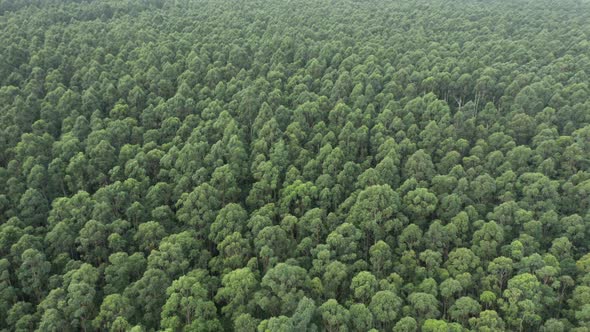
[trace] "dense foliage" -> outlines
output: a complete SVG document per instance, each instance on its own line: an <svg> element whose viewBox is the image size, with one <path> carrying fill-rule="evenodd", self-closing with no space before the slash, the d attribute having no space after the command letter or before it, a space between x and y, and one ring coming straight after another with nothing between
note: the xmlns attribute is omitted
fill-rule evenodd
<svg viewBox="0 0 590 332"><path fill-rule="evenodd" d="M369 331L590 331L590 5L587 1L511 0L325 1L305 0L69 1L1 0L0 13L0 330L7 331Z"/></svg>

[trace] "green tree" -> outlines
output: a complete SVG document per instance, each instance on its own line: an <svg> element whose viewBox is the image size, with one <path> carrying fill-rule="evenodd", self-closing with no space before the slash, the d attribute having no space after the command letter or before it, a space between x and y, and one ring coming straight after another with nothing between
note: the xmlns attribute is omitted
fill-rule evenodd
<svg viewBox="0 0 590 332"><path fill-rule="evenodd" d="M362 271L352 278L350 288L354 299L363 303L368 304L370 300L376 292L378 284L377 279L371 272L366 271Z"/></svg>
<svg viewBox="0 0 590 332"><path fill-rule="evenodd" d="M216 317L216 309L214 303L208 299L208 293L206 288L199 282L197 278L193 277L189 275L183 276L172 282L172 285L166 290L167 298L165 303L162 307L161 315L162 319L161 324L163 328L167 328L175 330L189 330L218 331L222 330L221 325Z"/></svg>
<svg viewBox="0 0 590 332"><path fill-rule="evenodd" d="M508 281L508 286L503 294L506 301L502 309L505 313L507 323L515 328L522 330L524 326L535 326L540 324L541 318L539 314L541 309L540 304L540 283L535 276L529 273L523 273L515 276Z"/></svg>
<svg viewBox="0 0 590 332"><path fill-rule="evenodd" d="M310 281L306 270L300 267L286 264L287 263L280 263L268 270L262 279L261 284L261 289L255 296L257 304L265 311L274 316L281 313L291 314L296 308L298 302L304 296L304 292L309 286Z"/></svg>
<svg viewBox="0 0 590 332"><path fill-rule="evenodd" d="M450 253L446 264L449 271L451 275L456 276L462 273L467 272L473 271L480 266L480 260L470 249L464 248L457 248Z"/></svg>
<svg viewBox="0 0 590 332"><path fill-rule="evenodd" d="M436 173L430 155L421 149L412 154L407 160L404 166L403 170L403 174L404 178L414 178L418 181L430 181Z"/></svg>
<svg viewBox="0 0 590 332"><path fill-rule="evenodd" d="M18 279L24 293L32 297L38 302L44 295L46 284L49 278L51 267L51 263L47 262L44 254L36 249L28 249L23 252L21 257L22 263L17 272ZM5 277L7 282L9 279Z"/></svg>
<svg viewBox="0 0 590 332"><path fill-rule="evenodd" d="M435 211L438 203L438 199L435 195L424 188L418 188L411 191L406 194L403 199L404 206L408 214L414 218L416 222L420 224L429 216Z"/></svg>
<svg viewBox="0 0 590 332"><path fill-rule="evenodd" d="M460 322L466 324L469 318L472 317L477 316L481 310L481 305L475 300L469 297L465 296L456 300L454 304L450 307L449 312L451 318Z"/></svg>
<svg viewBox="0 0 590 332"><path fill-rule="evenodd" d="M126 289L124 295L131 300L133 300L135 311L134 315L138 318L137 320L148 326L159 326L159 318L161 314L163 305L166 303L166 290L170 284L170 280L164 271L156 269L148 269L141 278Z"/></svg>
<svg viewBox="0 0 590 332"><path fill-rule="evenodd" d="M156 249L160 240L166 236L166 231L164 227L159 223L155 221L149 221L139 225L138 229L134 236L134 239L140 249L149 254L152 250Z"/></svg>
<svg viewBox="0 0 590 332"><path fill-rule="evenodd" d="M401 299L391 291L379 291L373 296L369 305L369 308L376 322L380 328L385 329L389 329L393 324L399 315L402 303Z"/></svg>
<svg viewBox="0 0 590 332"><path fill-rule="evenodd" d="M121 325L123 320L127 321L133 312L130 300L119 294L111 294L106 296L103 300L98 314L93 321L93 326L97 329L109 330L116 329L115 326Z"/></svg>
<svg viewBox="0 0 590 332"><path fill-rule="evenodd" d="M416 292L409 295L408 298L409 303L411 304L414 312L419 321L422 321L426 319L430 319L437 318L440 314L438 307L439 303L434 295L421 292Z"/></svg>
<svg viewBox="0 0 590 332"><path fill-rule="evenodd" d="M351 208L350 212L347 218L348 222L360 228L365 232L364 239L364 243L365 253L368 255L370 243L382 238L386 225L399 210L400 202L399 195L388 185L376 185L367 188L359 193L354 204Z"/></svg>
<svg viewBox="0 0 590 332"><path fill-rule="evenodd" d="M73 270L67 287L66 308L67 317L71 320L70 324L73 328L85 331L91 329L92 319L95 317L97 309L96 300L97 294L96 287L99 277L99 271L95 268L85 262L77 270Z"/></svg>
<svg viewBox="0 0 590 332"><path fill-rule="evenodd" d="M414 332L418 330L418 326L416 321L414 318L410 317L403 317L396 323L393 329L394 332Z"/></svg>
<svg viewBox="0 0 590 332"><path fill-rule="evenodd" d="M222 283L222 287L218 290L215 297L216 301L226 304L220 310L226 315L234 318L235 319L242 314L245 314L251 311L252 306L253 294L259 284L254 273L248 268L243 268L241 269L234 270L223 276L221 283Z"/></svg>
<svg viewBox="0 0 590 332"><path fill-rule="evenodd" d="M318 309L322 319L325 330L330 332L335 331L348 331L348 323L350 319L350 314L348 310L342 306L334 299L330 299L323 303Z"/></svg>
<svg viewBox="0 0 590 332"><path fill-rule="evenodd" d="M373 325L373 317L372 313L365 305L361 303L352 304L349 309L351 326L353 331L366 331L370 329Z"/></svg>
<svg viewBox="0 0 590 332"><path fill-rule="evenodd" d="M146 261L144 257L141 253L136 253L130 256L126 253L122 252L118 252L109 256L108 260L110 264L105 268L104 277L106 284L104 288L105 293L110 294L123 292L128 285L141 277L146 267Z"/></svg>
<svg viewBox="0 0 590 332"><path fill-rule="evenodd" d="M497 312L492 310L485 310L480 313L479 318L470 318L470 325L474 328L484 331L505 331L505 326L504 322Z"/></svg>

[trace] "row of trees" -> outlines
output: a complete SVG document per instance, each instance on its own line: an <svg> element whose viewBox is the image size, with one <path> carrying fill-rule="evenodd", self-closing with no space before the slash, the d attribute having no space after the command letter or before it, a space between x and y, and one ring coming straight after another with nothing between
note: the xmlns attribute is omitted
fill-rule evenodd
<svg viewBox="0 0 590 332"><path fill-rule="evenodd" d="M590 104L588 78L590 71L590 7L583 1L453 1L379 2L253 1L117 2L2 0L0 4L0 311L0 331L222 331L565 331L590 330Z"/></svg>

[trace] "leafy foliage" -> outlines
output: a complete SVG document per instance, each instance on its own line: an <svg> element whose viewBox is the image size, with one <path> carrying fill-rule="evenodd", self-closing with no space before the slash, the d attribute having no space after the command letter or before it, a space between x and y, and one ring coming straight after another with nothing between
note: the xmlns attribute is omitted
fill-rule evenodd
<svg viewBox="0 0 590 332"><path fill-rule="evenodd" d="M62 1L0 0L0 331L465 331L588 331L590 324L590 6L587 1L470 0L368 1L172 1Z"/></svg>

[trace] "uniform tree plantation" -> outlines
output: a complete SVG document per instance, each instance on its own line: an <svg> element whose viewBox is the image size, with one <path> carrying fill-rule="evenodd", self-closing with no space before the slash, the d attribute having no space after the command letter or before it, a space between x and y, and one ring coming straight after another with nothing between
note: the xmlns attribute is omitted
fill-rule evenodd
<svg viewBox="0 0 590 332"><path fill-rule="evenodd" d="M67 0L0 0L0 331L150 331L329 332L590 331L590 3L586 0L391 0L180 0L77 1Z"/></svg>

